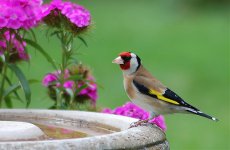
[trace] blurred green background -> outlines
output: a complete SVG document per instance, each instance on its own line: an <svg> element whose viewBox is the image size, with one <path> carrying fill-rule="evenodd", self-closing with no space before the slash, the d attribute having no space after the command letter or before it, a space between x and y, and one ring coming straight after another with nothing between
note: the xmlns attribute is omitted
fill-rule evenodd
<svg viewBox="0 0 230 150"><path fill-rule="evenodd" d="M166 134L172 150L191 150L195 149L204 150L225 150L230 149L230 106L229 102L230 98L230 47L229 2L222 0L192 0L188 1L178 0L122 0L99 0L95 1L89 0L81 0L76 1L90 10L93 20L93 25L90 31L84 35L89 46L85 47L79 40L76 45L80 53L77 57L84 64L88 65L92 70L98 82L104 88L99 88L99 97L97 105L101 107L107 107L114 108L127 102L128 98L125 93L123 87L122 74L118 66L110 63L121 51L132 51L140 56L144 65L150 72L187 101L203 111L220 119L220 122L213 122L207 119L191 115L181 115L181 114L165 116L168 129L167 128ZM21 66L26 73L28 78L32 78L41 79L47 73L53 71L51 65L37 52L31 51L32 60L29 66L24 62ZM33 93L30 108L48 108L52 102L46 94L46 89L40 84L35 84L31 86ZM44 49L57 60L60 58L60 45L56 39L52 38L48 41L45 37L45 32L37 28L38 40ZM25 107L19 102L15 102L16 107Z"/></svg>

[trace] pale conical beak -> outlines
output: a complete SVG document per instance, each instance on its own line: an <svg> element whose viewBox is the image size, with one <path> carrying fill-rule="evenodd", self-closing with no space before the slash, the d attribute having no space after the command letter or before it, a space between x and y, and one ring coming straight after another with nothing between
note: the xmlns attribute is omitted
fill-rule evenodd
<svg viewBox="0 0 230 150"><path fill-rule="evenodd" d="M124 62L120 56L118 57L112 61L112 63L119 64L124 64Z"/></svg>

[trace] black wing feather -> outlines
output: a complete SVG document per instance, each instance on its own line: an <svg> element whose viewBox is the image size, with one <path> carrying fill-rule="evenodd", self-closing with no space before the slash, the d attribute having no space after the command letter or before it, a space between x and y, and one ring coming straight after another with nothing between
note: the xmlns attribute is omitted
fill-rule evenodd
<svg viewBox="0 0 230 150"><path fill-rule="evenodd" d="M171 90L167 88L164 94L162 95L165 97L173 100L177 102L182 106L190 108L195 110L198 111L198 109L191 105L185 102L184 100Z"/></svg>
<svg viewBox="0 0 230 150"><path fill-rule="evenodd" d="M133 82L135 86L138 90L140 92L143 94L147 95L154 98L157 98L157 96L149 93L149 89L143 85L141 84L140 84L134 80L133 81Z"/></svg>
<svg viewBox="0 0 230 150"><path fill-rule="evenodd" d="M133 83L138 90L140 92L145 95L147 95L154 98L157 98L157 96L153 94L151 94L149 93L149 89L143 85L139 83L134 80L133 79Z"/></svg>
<svg viewBox="0 0 230 150"><path fill-rule="evenodd" d="M169 89L168 88L164 91L166 92L161 96L165 96L164 97L172 100L178 102L176 103L180 103L177 105L187 107L192 109L198 111L198 109L187 103L180 97L175 93ZM157 95L155 95L151 93L150 94L150 89L149 89L143 85L134 80L133 79L133 83L140 93L141 92L143 94L147 95L154 98L158 99ZM172 104L171 102L170 104Z"/></svg>

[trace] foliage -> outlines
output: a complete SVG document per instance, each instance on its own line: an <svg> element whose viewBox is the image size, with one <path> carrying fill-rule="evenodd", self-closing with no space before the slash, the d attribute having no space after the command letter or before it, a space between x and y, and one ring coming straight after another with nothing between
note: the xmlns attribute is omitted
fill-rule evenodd
<svg viewBox="0 0 230 150"><path fill-rule="evenodd" d="M0 72L1 76L0 83L0 107L2 107L2 102L5 101L7 107L12 107L12 99L11 92L15 95L17 99L21 100L17 91L17 90L21 88L23 89L26 101L26 106L28 107L30 103L31 99L31 93L29 83L26 79L25 76L21 70L17 65L20 61L26 61L28 62L30 58L28 53L26 50L26 43L24 39L29 33L33 34L32 28L38 25L41 18L40 14L41 14L42 10L41 5L41 0L28 1L30 0L22 0L10 1L4 0L0 2L0 10L1 8L0 17L0 58L1 56L0 65ZM11 78L9 77L10 71L18 78L18 82L12 84Z"/></svg>
<svg viewBox="0 0 230 150"><path fill-rule="evenodd" d="M97 85L96 85L94 77L92 76L90 72L87 68L80 64L81 65L74 65L64 71L64 77L61 76L62 74L61 70L56 71L52 73L48 73L43 79L43 86L47 87L48 89L48 94L51 99L55 102L53 106L51 106L51 108L56 109L80 109L80 104L85 104L89 100L90 103L92 107L96 107L97 93Z"/></svg>
<svg viewBox="0 0 230 150"><path fill-rule="evenodd" d="M53 67L56 72L47 74L43 80L43 85L47 87L49 95L55 102L51 108L60 109L76 109L78 104L79 103L89 99L92 100L91 106L95 107L97 96L97 87L93 76L89 73L89 69L87 69L81 65L79 65L76 59L73 44L74 39L77 38L81 40L86 46L87 44L80 34L86 32L91 22L91 16L89 11L82 6L74 3L61 1L62 0L53 0L51 3L42 5L42 0L26 0L4 1L6 0L0 2L0 7L2 10L0 13L0 58L0 72L1 76L0 85L0 107L2 107L2 102L4 101L7 107L12 108L12 94L19 100L23 99L18 92L19 88L23 90L26 101L26 106L28 107L31 101L31 92L29 82L21 70L18 66L18 62L25 61L29 62L30 56L26 46L28 44L33 47L41 53ZM39 25L45 25L47 32L47 38L55 36L61 44L61 53L62 59L60 63L54 61L52 57L37 43L36 36L32 29L33 28ZM9 76L9 70L18 78L18 82L12 83L11 79ZM67 68L72 65L72 69ZM33 40L29 38L28 33ZM65 74L67 70L68 75ZM54 79L55 83L52 80Z"/></svg>

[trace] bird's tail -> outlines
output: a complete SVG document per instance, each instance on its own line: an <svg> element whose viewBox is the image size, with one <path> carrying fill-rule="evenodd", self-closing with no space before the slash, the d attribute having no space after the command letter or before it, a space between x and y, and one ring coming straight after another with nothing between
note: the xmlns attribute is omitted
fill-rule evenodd
<svg viewBox="0 0 230 150"><path fill-rule="evenodd" d="M210 119L214 121L220 121L218 119L213 117L198 110L197 110L187 109L189 110L185 110L196 115L204 117Z"/></svg>

